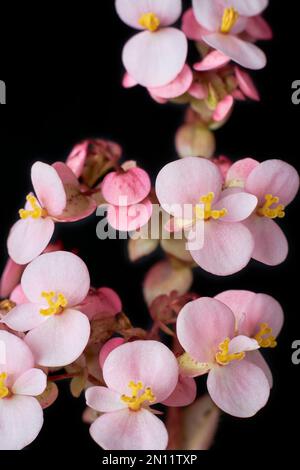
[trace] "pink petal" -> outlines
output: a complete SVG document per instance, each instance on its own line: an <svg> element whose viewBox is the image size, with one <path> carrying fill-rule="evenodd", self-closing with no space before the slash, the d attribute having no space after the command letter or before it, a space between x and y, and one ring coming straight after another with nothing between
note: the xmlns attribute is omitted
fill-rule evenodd
<svg viewBox="0 0 300 470"><path fill-rule="evenodd" d="M247 362L251 362L261 369L264 373L269 383L269 387L272 388L273 386L273 378L272 373L268 365L260 351L252 351L247 353Z"/></svg>
<svg viewBox="0 0 300 470"><path fill-rule="evenodd" d="M189 89L188 92L191 96L197 99L203 99L207 98L208 94L208 91L206 86L198 82L194 82Z"/></svg>
<svg viewBox="0 0 300 470"><path fill-rule="evenodd" d="M176 407L187 406L194 402L196 398L197 392L196 381L192 378L179 376L179 380L177 385L175 389L171 395L163 403L164 405L169 406Z"/></svg>
<svg viewBox="0 0 300 470"><path fill-rule="evenodd" d="M182 30L189 39L196 41L201 41L203 36L203 35L208 34L209 31L199 24L196 19L192 8L190 8L183 14L182 21Z"/></svg>
<svg viewBox="0 0 300 470"><path fill-rule="evenodd" d="M244 95L253 100L257 101L261 100L258 92L250 75L246 72L238 67L235 67L235 75L237 79L238 85Z"/></svg>
<svg viewBox="0 0 300 470"><path fill-rule="evenodd" d="M147 173L141 168L134 167L123 173L111 172L104 179L102 185L102 194L105 200L112 205L121 206L127 206L138 203L147 197L151 189L151 182Z"/></svg>
<svg viewBox="0 0 300 470"><path fill-rule="evenodd" d="M249 305L251 305L252 300L255 298L256 294L252 292L244 290L229 290L218 294L215 298L227 305L231 309L235 316L236 320L236 326L239 327L240 323L243 318L245 314L249 309Z"/></svg>
<svg viewBox="0 0 300 470"><path fill-rule="evenodd" d="M249 175L255 167L259 166L259 162L251 158L245 158L240 160L239 160L232 165L228 171L226 177L226 185L228 186L233 185L237 186L244 187L246 181Z"/></svg>
<svg viewBox="0 0 300 470"><path fill-rule="evenodd" d="M47 384L47 377L45 373L40 369L32 368L23 373L15 382L13 385L12 390L13 393L19 395L37 396L43 393L46 388Z"/></svg>
<svg viewBox="0 0 300 470"><path fill-rule="evenodd" d="M233 107L234 101L233 97L231 95L227 95L224 99L219 102L213 114L213 120L217 122L220 122L224 120Z"/></svg>
<svg viewBox="0 0 300 470"><path fill-rule="evenodd" d="M10 258L8 259L1 277L0 282L0 297L5 298L9 297L9 296L14 289L19 283L25 266L20 265L16 263Z"/></svg>
<svg viewBox="0 0 300 470"><path fill-rule="evenodd" d="M193 80L193 73L188 65L184 65L183 69L175 79L170 83L162 87L150 88L149 91L152 94L158 97L165 99L172 99L180 96L187 92L191 85Z"/></svg>
<svg viewBox="0 0 300 470"><path fill-rule="evenodd" d="M28 300L23 291L21 284L19 284L12 292L9 299L18 305L25 303L28 303Z"/></svg>
<svg viewBox="0 0 300 470"><path fill-rule="evenodd" d="M218 350L219 346L226 338L234 336L235 323L235 319L231 310L224 304L215 299L203 297L194 301L188 303L184 306L179 315L177 321L177 335L180 343L184 350L190 354L192 358L202 363L213 363L215 360L215 355Z"/></svg>
<svg viewBox="0 0 300 470"><path fill-rule="evenodd" d="M275 221L264 217L254 215L242 223L249 229L254 239L254 249L252 254L252 258L270 266L275 266L283 262L287 258L288 252L288 242L282 230Z"/></svg>
<svg viewBox="0 0 300 470"><path fill-rule="evenodd" d="M131 392L128 387L129 381L141 381L145 387L150 387L156 398L155 402L160 402L166 399L174 390L178 380L178 367L176 359L172 352L164 345L156 341L143 341L140 340L124 344L118 347L111 352L104 363L103 372L104 379L108 387L122 394L127 394Z"/></svg>
<svg viewBox="0 0 300 470"><path fill-rule="evenodd" d="M244 310L244 315L239 328L240 333L252 337L259 332L261 323L267 323L272 329L272 335L277 337L282 328L284 320L284 316L282 308L278 301L266 294L256 294L252 299L248 306L247 310Z"/></svg>
<svg viewBox="0 0 300 470"><path fill-rule="evenodd" d="M105 450L162 450L166 449L168 441L168 434L163 422L153 415L150 411L143 409L137 412L132 412L127 409L123 410L107 413L99 417L90 427L90 433L93 439Z"/></svg>
<svg viewBox="0 0 300 470"><path fill-rule="evenodd" d="M217 166L207 159L196 157L188 157L181 160L177 160L170 163L163 167L159 173L156 180L156 193L160 203L167 212L178 217L183 217L183 204L197 204L201 196L205 195L210 192L213 192L215 196L215 201L218 199L222 185L222 176Z"/></svg>
<svg viewBox="0 0 300 470"><path fill-rule="evenodd" d="M117 347L125 343L125 342L124 338L117 337L109 340L104 344L100 351L99 358L100 367L103 369L104 363L110 353Z"/></svg>
<svg viewBox="0 0 300 470"><path fill-rule="evenodd" d="M218 50L229 57L234 61L242 66L246 68L253 69L261 69L265 67L266 63L266 57L262 50L253 44L242 40L235 36L219 33L209 34L210 35L203 36L203 40L209 45L214 48Z"/></svg>
<svg viewBox="0 0 300 470"><path fill-rule="evenodd" d="M180 30L173 28L163 28L153 33L148 31L144 31L133 36L125 45L123 51L123 63L128 73L141 85L148 87L158 87L166 85L176 78L176 76L180 73L184 66L187 55L187 40L185 36Z"/></svg>
<svg viewBox="0 0 300 470"><path fill-rule="evenodd" d="M295 197L299 188L299 176L295 168L289 164L283 161L275 159L262 162L259 166L255 167L248 177L245 186L246 191L256 195L262 205L265 201L264 197L267 193L279 197L280 203L287 206Z"/></svg>
<svg viewBox="0 0 300 470"><path fill-rule="evenodd" d="M137 29L144 29L139 23L139 20L142 15L146 13L152 12L158 17L161 26L166 26L175 23L181 14L182 8L182 4L181 0L165 0L162 2L155 0L116 0L115 4L118 15L127 25Z"/></svg>
<svg viewBox="0 0 300 470"><path fill-rule="evenodd" d="M254 247L254 243L253 238L249 230L241 223L223 223L216 221L205 222L204 243L203 249L197 250L191 250L192 257L201 268L213 274L223 276L233 274L244 268L248 263L252 255Z"/></svg>
<svg viewBox="0 0 300 470"><path fill-rule="evenodd" d="M110 412L122 409L127 408L127 406L121 399L120 394L116 392L105 387L100 387L91 387L87 389L85 394L86 398L87 405L92 408L99 412Z"/></svg>
<svg viewBox="0 0 300 470"><path fill-rule="evenodd" d="M41 406L35 398L31 397L14 395L9 399L4 399L0 400L0 427L1 431L0 450L18 450L22 449L31 443L38 436L43 424L43 414Z"/></svg>
<svg viewBox="0 0 300 470"><path fill-rule="evenodd" d="M78 307L81 312L86 314L90 320L93 319L112 317L121 312L122 308L122 304L120 299L117 293L113 290L106 287L96 289L91 289L86 298Z"/></svg>
<svg viewBox="0 0 300 470"><path fill-rule="evenodd" d="M257 15L261 13L268 5L269 0L231 0L230 2L230 6L234 7L239 13L240 15L249 16L249 17Z"/></svg>
<svg viewBox="0 0 300 470"><path fill-rule="evenodd" d="M244 335L238 335L231 340L229 344L229 354L233 354L243 352L251 351L259 349L260 347L257 341L256 340Z"/></svg>
<svg viewBox="0 0 300 470"><path fill-rule="evenodd" d="M90 279L87 267L83 261L77 256L72 253L63 251L47 253L40 256L27 266L23 274L21 283L25 294L31 302L41 304L45 302L41 295L43 291L47 292L52 291L56 293L62 293L66 298L68 302L68 306L73 306L79 304L86 296L89 290L90 284Z"/></svg>
<svg viewBox="0 0 300 470"><path fill-rule="evenodd" d="M131 88L137 85L138 85L137 81L127 73L125 73L123 77L122 84L123 87L126 88Z"/></svg>
<svg viewBox="0 0 300 470"><path fill-rule="evenodd" d="M55 162L52 166L56 171L64 186L67 185L71 185L75 187L79 187L79 183L77 178L75 174L73 172L71 168L64 163L62 162Z"/></svg>
<svg viewBox="0 0 300 470"><path fill-rule="evenodd" d="M217 202L213 207L213 209L221 209L225 208L227 211L226 215L219 220L225 222L238 222L244 220L250 216L257 207L257 198L251 194L241 192L239 193L231 194L220 198Z"/></svg>
<svg viewBox="0 0 300 470"><path fill-rule="evenodd" d="M273 37L273 33L271 28L264 18L261 16L255 16L250 18L249 17L246 27L246 32L256 40L271 40Z"/></svg>
<svg viewBox="0 0 300 470"><path fill-rule="evenodd" d="M80 192L80 188L66 184L65 188L67 197L67 202L66 206L64 210L60 215L56 217L56 220L60 222L72 222L84 219L86 218L95 212L97 205L94 199Z"/></svg>
<svg viewBox="0 0 300 470"><path fill-rule="evenodd" d="M28 263L42 253L47 246L54 232L54 222L49 217L36 219L31 218L25 219L21 219L15 223L11 229L7 242L8 253L15 262L22 265Z"/></svg>
<svg viewBox="0 0 300 470"><path fill-rule="evenodd" d="M32 183L36 194L42 206L48 211L49 215L56 216L62 212L66 204L66 196L63 184L56 170L50 165L41 162L37 162L32 166L31 175Z"/></svg>
<svg viewBox="0 0 300 470"><path fill-rule="evenodd" d="M210 396L217 406L230 415L243 418L254 416L260 409L266 405L269 397L270 389L268 381L263 371L259 367L244 359L240 361L233 362L225 366L220 366L211 370L208 376L207 385Z"/></svg>
<svg viewBox="0 0 300 470"><path fill-rule="evenodd" d="M195 16L198 23L207 29L207 30L212 31L218 30L221 24L223 14L225 6L223 3L218 0L193 0L192 3Z"/></svg>
<svg viewBox="0 0 300 470"><path fill-rule="evenodd" d="M224 66L225 65L230 62L231 59L220 51L214 50L207 54L204 58L204 59L194 65L193 68L198 71L205 71L214 70Z"/></svg>
<svg viewBox="0 0 300 470"><path fill-rule="evenodd" d="M116 230L128 232L137 230L147 224L151 217L153 207L150 199L147 198L137 204L134 204L127 207L109 205L107 211L107 219L109 224Z"/></svg>
<svg viewBox="0 0 300 470"><path fill-rule="evenodd" d="M14 308L3 318L2 322L12 329L19 332L26 332L38 326L43 323L48 318L40 314L41 306L31 303L25 303L18 305Z"/></svg>
<svg viewBox="0 0 300 470"><path fill-rule="evenodd" d="M72 149L66 160L66 163L76 176L78 178L81 176L86 160L88 152L89 146L89 140L85 140L75 145Z"/></svg>
<svg viewBox="0 0 300 470"><path fill-rule="evenodd" d="M8 373L9 386L13 384L18 377L26 371L34 366L34 359L32 353L28 347L23 340L12 334L2 330L0 332L0 371ZM0 400L0 403L4 401L5 400Z"/></svg>
<svg viewBox="0 0 300 470"><path fill-rule="evenodd" d="M90 333L90 326L88 318L83 314L76 310L66 309L62 314L53 316L41 325L27 333L25 340L35 357L37 364L48 367L56 367L68 365L76 360L82 353L87 344Z"/></svg>

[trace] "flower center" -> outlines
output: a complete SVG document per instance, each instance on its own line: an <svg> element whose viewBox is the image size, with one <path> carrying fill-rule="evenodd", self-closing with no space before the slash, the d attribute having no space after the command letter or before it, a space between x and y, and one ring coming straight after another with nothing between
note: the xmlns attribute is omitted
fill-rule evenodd
<svg viewBox="0 0 300 470"><path fill-rule="evenodd" d="M263 323L260 325L260 329L259 331L254 337L254 338L258 343L260 347L265 348L274 348L278 345L275 338L272 334L272 330L267 323Z"/></svg>
<svg viewBox="0 0 300 470"><path fill-rule="evenodd" d="M47 215L47 211L41 207L40 207L36 198L36 197L31 194L28 194L26 198L27 202L31 205L31 210L24 209L20 209L19 211L19 215L21 219L26 219L30 217L34 219L38 219L42 217L46 217Z"/></svg>
<svg viewBox="0 0 300 470"><path fill-rule="evenodd" d="M202 220L207 220L211 218L215 220L225 216L227 213L227 209L224 208L220 210L213 210L211 209L212 203L214 199L214 194L215 193L211 192L206 195L201 197L199 200L202 205L196 205L195 210L196 218Z"/></svg>
<svg viewBox="0 0 300 470"><path fill-rule="evenodd" d="M263 206L257 209L257 213L259 216L263 216L272 219L279 218L283 218L285 215L284 209L284 205L277 203L279 203L279 198L275 196L274 198L272 194L266 194L265 197L265 201L266 201ZM271 208L272 204L279 204L276 207Z"/></svg>
<svg viewBox="0 0 300 470"><path fill-rule="evenodd" d="M237 11L232 7L228 7L224 9L223 17L222 18L221 27L220 29L221 33L228 34L231 30L237 21L239 17L239 15Z"/></svg>
<svg viewBox="0 0 300 470"><path fill-rule="evenodd" d="M144 387L143 383L139 381L139 382L135 383L134 381L130 381L128 386L131 390L131 396L123 395L121 396L121 400L127 404L129 408L133 411L139 411L143 403L146 402L153 403L156 399L150 387Z"/></svg>
<svg viewBox="0 0 300 470"><path fill-rule="evenodd" d="M49 316L58 314L62 312L63 308L65 308L66 307L68 303L66 298L65 297L62 293L56 293L52 291L51 292L47 292L43 291L41 295L47 302L49 306L49 308L44 309L40 309L40 314L44 316Z"/></svg>
<svg viewBox="0 0 300 470"><path fill-rule="evenodd" d="M1 373L0 376L0 399L7 397L9 394L9 390L5 385L5 383L7 378L7 374L5 373Z"/></svg>
<svg viewBox="0 0 300 470"><path fill-rule="evenodd" d="M0 301L0 311L3 310L7 313L11 310L16 306L15 302L12 301L8 299L3 299L5 300Z"/></svg>
<svg viewBox="0 0 300 470"><path fill-rule="evenodd" d="M228 365L231 361L244 359L245 355L245 352L233 353L229 353L229 348L230 338L226 338L219 346L219 352L217 352L215 357L216 361L219 365Z"/></svg>
<svg viewBox="0 0 300 470"><path fill-rule="evenodd" d="M152 12L150 12L143 14L139 19L139 23L143 28L147 29L151 32L155 32L159 27L160 25L160 21L158 17Z"/></svg>

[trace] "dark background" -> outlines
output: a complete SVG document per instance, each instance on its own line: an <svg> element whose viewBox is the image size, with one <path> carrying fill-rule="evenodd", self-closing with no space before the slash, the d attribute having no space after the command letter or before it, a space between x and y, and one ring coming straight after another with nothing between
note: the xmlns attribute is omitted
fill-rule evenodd
<svg viewBox="0 0 300 470"><path fill-rule="evenodd" d="M7 105L0 108L0 149L1 207L0 238L1 268L6 261L6 240L9 228L17 217L17 211L23 204L24 197L30 190L30 167L34 161L39 160L50 163L65 159L73 144L86 137L101 137L113 139L123 145L125 159L137 159L143 167L150 171L154 183L156 174L164 164L176 158L173 134L182 121L183 108L170 105L161 106L153 102L142 88L123 90L120 84L122 73L121 52L124 42L133 32L118 20L112 0L102 0L97 7L86 1L80 7L74 4L66 11L51 2L43 2L33 6L17 6L8 31L1 31L1 78L7 84ZM290 240L290 256L283 265L272 268L253 262L243 271L234 276L222 278L207 275L199 269L196 274L193 289L201 294L213 295L230 288L239 288L268 293L276 297L284 307L286 322L277 347L269 356L275 382L268 405L254 418L245 421L223 415L214 446L214 450L239 449L255 452L261 450L266 454L279 450L293 450L297 445L297 432L293 426L300 417L299 391L298 387L300 368L291 363L291 343L300 337L300 329L297 286L299 258L295 249L299 238L298 219L299 207L295 201L288 209L286 218L279 222ZM264 70L252 73L262 96L261 103L237 103L229 123L216 132L217 151L235 159L245 156L252 156L257 159L280 158L299 168L300 107L291 103L291 85L300 75L297 53L299 12L294 7L283 7L279 0L273 0L265 15L274 29L274 41L260 44L268 55L268 65ZM148 321L140 287L144 274L158 256L134 266L127 261L125 241L98 241L95 231L97 220L95 216L81 223L66 225L56 233L62 236L67 250L77 246L80 256L88 263L94 286L106 285L115 288L122 297L125 312L134 319L136 326L145 326ZM65 453L99 450L88 435L88 427L81 423L81 413L84 408L84 399L75 400L68 394L68 384L60 384L61 394L56 403L46 411L44 429L29 449L49 451L54 448Z"/></svg>

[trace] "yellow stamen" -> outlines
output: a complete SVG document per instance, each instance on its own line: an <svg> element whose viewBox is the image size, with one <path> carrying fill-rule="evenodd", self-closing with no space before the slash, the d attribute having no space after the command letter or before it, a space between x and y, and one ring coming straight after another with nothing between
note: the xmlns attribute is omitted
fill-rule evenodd
<svg viewBox="0 0 300 470"><path fill-rule="evenodd" d="M245 352L233 353L229 353L229 348L230 338L226 338L219 346L219 352L215 355L216 360L219 365L226 365L235 360L240 360L244 359L245 355Z"/></svg>
<svg viewBox="0 0 300 470"><path fill-rule="evenodd" d="M55 294L57 293L50 291L52 292L42 292L41 296L46 299L47 302L49 306L49 308L45 309L40 309L40 314L44 316L49 316L61 313L62 309L66 307L68 302L64 295L61 293Z"/></svg>
<svg viewBox="0 0 300 470"><path fill-rule="evenodd" d="M30 194L26 197L27 203L28 201L32 208L32 210L28 210L22 209L19 210L19 215L21 219L26 219L30 217L34 219L38 219L42 217L46 217L47 215L47 211L41 207L40 207L36 198L36 197L31 194Z"/></svg>
<svg viewBox="0 0 300 470"><path fill-rule="evenodd" d="M225 34L229 33L237 21L239 17L239 13L232 7L228 7L224 9L220 31Z"/></svg>
<svg viewBox="0 0 300 470"><path fill-rule="evenodd" d="M11 310L16 306L15 302L12 301L8 299L3 299L5 300L0 301L0 310L4 310L7 313Z"/></svg>
<svg viewBox="0 0 300 470"><path fill-rule="evenodd" d="M196 217L197 219L206 220L212 218L215 220L225 216L227 213L227 209L224 208L220 210L212 210L211 208L214 197L214 194L215 193L211 192L206 195L201 197L199 201L205 206L203 207L199 206L198 204L195 208Z"/></svg>
<svg viewBox="0 0 300 470"><path fill-rule="evenodd" d="M5 398L9 393L9 389L5 386L5 382L7 378L7 374L5 373L1 373L0 376L0 399Z"/></svg>
<svg viewBox="0 0 300 470"><path fill-rule="evenodd" d="M262 323L260 326L260 330L254 337L254 338L262 348L273 348L277 346L277 343L275 338L272 334L272 328L266 323Z"/></svg>
<svg viewBox="0 0 300 470"><path fill-rule="evenodd" d="M127 404L130 410L135 411L139 411L143 403L146 402L153 403L156 399L150 387L144 387L143 383L139 381L139 382L135 383L134 381L130 381L128 386L131 390L131 397L126 395L125 394L121 396L121 400Z"/></svg>
<svg viewBox="0 0 300 470"><path fill-rule="evenodd" d="M143 28L147 29L151 32L155 32L159 27L160 25L160 21L158 17L152 12L150 12L143 14L139 19L139 23Z"/></svg>
<svg viewBox="0 0 300 470"><path fill-rule="evenodd" d="M279 203L279 198L275 196L274 198L272 194L267 194L266 193L265 198L266 201L262 207L258 208L257 213L260 216L264 216L271 219L279 218L283 218L285 215L284 209L284 205L280 204L277 203ZM270 207L274 204L278 204L277 206L273 208Z"/></svg>

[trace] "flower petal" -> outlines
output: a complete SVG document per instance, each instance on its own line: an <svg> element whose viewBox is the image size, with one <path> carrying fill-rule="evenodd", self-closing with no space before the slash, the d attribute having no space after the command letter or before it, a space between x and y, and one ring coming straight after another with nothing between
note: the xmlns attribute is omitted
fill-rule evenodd
<svg viewBox="0 0 300 470"><path fill-rule="evenodd" d="M173 81L166 85L161 87L151 88L148 91L152 94L158 97L166 99L171 99L176 98L182 95L188 91L192 83L193 79L193 73L188 65L184 65L182 70L177 77Z"/></svg>
<svg viewBox="0 0 300 470"><path fill-rule="evenodd" d="M235 316L236 320L236 326L239 327L240 323L244 316L247 311L248 313L252 300L256 297L256 293L244 290L227 290L214 297L225 304L231 309Z"/></svg>
<svg viewBox="0 0 300 470"><path fill-rule="evenodd" d="M120 394L106 387L100 387L91 387L87 389L85 394L86 398L87 405L92 408L99 412L110 412L122 409L128 407L121 399Z"/></svg>
<svg viewBox="0 0 300 470"><path fill-rule="evenodd" d="M240 333L253 337L260 329L260 324L267 323L272 329L272 335L277 337L282 328L284 320L284 314L281 306L277 300L266 294L256 294L251 300L247 307L249 307L244 311L244 315L239 328Z"/></svg>
<svg viewBox="0 0 300 470"><path fill-rule="evenodd" d="M139 20L142 15L146 13L152 12L158 17L161 26L166 26L175 23L181 14L182 8L182 0L165 0L162 2L159 0L116 0L115 4L118 15L127 25L137 29L144 29L139 23Z"/></svg>
<svg viewBox="0 0 300 470"><path fill-rule="evenodd" d="M249 230L241 223L223 223L215 221L210 221L205 223L204 240L203 248L198 250L191 250L192 257L201 268L213 274L223 276L233 274L244 268L249 262L253 252L254 246L253 238Z"/></svg>
<svg viewBox="0 0 300 470"><path fill-rule="evenodd" d="M260 203L265 203L265 194L271 194L278 197L281 204L288 205L295 197L299 188L299 176L295 168L289 164L283 161L275 159L263 161L259 166L255 167L248 177L245 186L246 191L256 195Z"/></svg>
<svg viewBox="0 0 300 470"><path fill-rule="evenodd" d="M192 358L202 363L212 363L215 359L215 355L218 350L219 346L226 338L234 336L235 320L233 313L226 305L215 299L203 297L186 304L180 312L177 321L177 334L179 342L186 352L190 354Z"/></svg>
<svg viewBox="0 0 300 470"><path fill-rule="evenodd" d="M47 317L40 314L41 306L31 303L23 303L15 307L9 312L5 316L2 321L5 324L10 328L16 331L21 332L26 332L38 326L46 321Z"/></svg>
<svg viewBox="0 0 300 470"><path fill-rule="evenodd" d="M72 185L66 185L65 189L67 197L67 202L66 206L64 210L60 215L56 217L56 220L60 222L73 222L84 219L91 215L96 209L97 205L95 200L91 197L87 196L81 192L79 188Z"/></svg>
<svg viewBox="0 0 300 470"><path fill-rule="evenodd" d="M219 220L225 222L237 222L242 221L249 217L253 212L256 208L257 204L257 198L251 194L240 192L221 197L213 207L213 209L221 209L225 208L227 211L226 215Z"/></svg>
<svg viewBox="0 0 300 470"><path fill-rule="evenodd" d="M193 0L192 2L194 14L198 23L207 29L207 30L212 31L218 30L221 24L224 8L223 4L218 0Z"/></svg>
<svg viewBox="0 0 300 470"><path fill-rule="evenodd" d="M194 12L192 8L190 8L183 14L182 21L182 30L185 34L190 40L198 41L202 41L202 39L203 35L207 34L210 32L198 23L195 17Z"/></svg>
<svg viewBox="0 0 300 470"><path fill-rule="evenodd" d="M229 351L228 349L229 354L233 354L243 352L251 351L259 349L260 347L257 341L256 340L244 335L238 335L231 340L229 344Z"/></svg>
<svg viewBox="0 0 300 470"><path fill-rule="evenodd" d="M155 402L160 402L166 399L174 390L178 380L178 367L176 359L173 353L164 345L156 341L143 341L140 340L129 343L123 344L112 351L107 358L103 367L103 377L108 387L122 394L124 393L128 395L130 392L128 385L130 381L141 381L145 387L150 387L156 398Z"/></svg>
<svg viewBox="0 0 300 470"><path fill-rule="evenodd" d="M197 392L196 381L192 378L179 376L178 384L171 395L162 403L167 406L178 407L187 406L194 402L196 398Z"/></svg>
<svg viewBox="0 0 300 470"><path fill-rule="evenodd" d="M256 40L271 40L273 36L273 33L271 28L269 25L263 17L259 15L260 16L249 17L247 23L246 28L246 32Z"/></svg>
<svg viewBox="0 0 300 470"><path fill-rule="evenodd" d="M231 59L227 56L222 53L222 52L215 50L214 50L209 53L199 62L195 64L194 64L193 68L197 71L206 71L218 69L219 67L223 67L225 65L230 62Z"/></svg>
<svg viewBox="0 0 300 470"><path fill-rule="evenodd" d="M163 422L153 415L150 411L143 409L137 412L132 412L127 409L123 410L107 413L99 417L90 427L90 433L93 439L105 450L162 450L166 449L168 441L168 434Z"/></svg>
<svg viewBox="0 0 300 470"><path fill-rule="evenodd" d="M35 398L31 397L14 395L9 400L0 400L0 427L1 431L0 450L18 450L22 449L31 443L38 436L43 424L43 414L41 406Z"/></svg>
<svg viewBox="0 0 300 470"><path fill-rule="evenodd" d="M268 365L260 351L249 351L247 355L247 361L251 362L260 368L264 373L269 383L270 388L274 387L273 386L273 378L272 373Z"/></svg>
<svg viewBox="0 0 300 470"><path fill-rule="evenodd" d="M243 70L238 67L235 67L235 74L238 84L239 87L243 94L249 98L255 101L259 101L260 97L257 89L255 86L253 81L251 77L247 72Z"/></svg>
<svg viewBox="0 0 300 470"><path fill-rule="evenodd" d="M268 0L230 0L230 5L236 9L239 13L240 15L247 16L251 17L252 16L260 14L268 5Z"/></svg>
<svg viewBox="0 0 300 470"><path fill-rule="evenodd" d="M43 291L47 292L52 291L56 293L62 293L66 298L68 302L68 306L73 306L79 304L86 296L89 290L90 284L90 279L87 267L83 261L77 256L72 253L63 251L47 253L40 256L27 266L23 274L21 283L25 294L31 302L42 304L46 301L40 296Z"/></svg>
<svg viewBox="0 0 300 470"><path fill-rule="evenodd" d="M123 173L111 172L104 179L101 188L104 199L110 204L118 206L127 206L138 203L147 197L151 189L151 184L149 176L142 168L134 167Z"/></svg>
<svg viewBox="0 0 300 470"><path fill-rule="evenodd" d="M125 44L122 57L124 65L128 73L141 85L148 87L158 87L166 85L176 78L183 68L186 60L188 47L186 36L180 30L173 28L164 28L152 33L148 31L144 31L135 35Z"/></svg>
<svg viewBox="0 0 300 470"><path fill-rule="evenodd" d="M246 181L249 175L255 167L259 166L259 162L251 158L246 158L239 160L232 165L229 169L226 176L226 187L244 187Z"/></svg>
<svg viewBox="0 0 300 470"><path fill-rule="evenodd" d="M20 265L16 263L10 258L8 258L7 262L3 271L0 281L0 297L5 298L9 297L9 296L17 285L19 284L22 274L24 270L24 266Z"/></svg>
<svg viewBox="0 0 300 470"><path fill-rule="evenodd" d="M263 371L258 367L244 358L242 361L231 363L225 366L220 366L211 370L208 376L207 385L210 396L217 406L230 415L243 418L254 416L260 409L266 405L269 397L270 389L268 381Z"/></svg>
<svg viewBox="0 0 300 470"><path fill-rule="evenodd" d="M216 33L203 36L203 40L210 46L220 51L229 57L234 61L242 66L246 68L253 69L261 69L265 67L266 63L266 57L263 51L253 44L240 39L238 37L228 34L228 35L220 33Z"/></svg>
<svg viewBox="0 0 300 470"><path fill-rule="evenodd" d="M47 377L45 373L40 369L32 368L23 373L15 382L13 385L12 390L13 393L19 395L37 396L43 393L47 385Z"/></svg>
<svg viewBox="0 0 300 470"><path fill-rule="evenodd" d="M47 164L41 162L37 162L32 166L31 175L32 183L36 194L40 203L47 211L49 215L56 216L61 214L66 204L66 196L63 184L55 168Z"/></svg>
<svg viewBox="0 0 300 470"><path fill-rule="evenodd" d="M231 110L234 104L234 100L232 96L230 95L226 95L218 104L213 114L213 120L217 122L220 122L224 120L227 116Z"/></svg>
<svg viewBox="0 0 300 470"><path fill-rule="evenodd" d="M147 224L151 217L153 208L152 203L148 197L139 203L131 205L127 207L109 205L107 209L107 220L110 225L116 230L128 232L137 230Z"/></svg>
<svg viewBox="0 0 300 470"><path fill-rule="evenodd" d="M265 264L272 266L280 264L287 258L288 252L288 242L282 230L275 221L265 217L260 217L255 214L242 223L248 227L254 239L255 246L252 254L252 258Z"/></svg>
<svg viewBox="0 0 300 470"><path fill-rule="evenodd" d="M34 365L34 359L32 353L24 341L13 334L9 333L5 331L1 330L0 333L0 371L8 373L9 386L14 383L17 378L27 370L32 368Z"/></svg>
<svg viewBox="0 0 300 470"><path fill-rule="evenodd" d="M48 367L56 367L68 365L76 360L80 356L87 344L90 332L90 326L88 318L83 314L76 310L67 309L62 314L53 316L41 325L26 334L25 341L33 353L36 360L37 364Z"/></svg>
<svg viewBox="0 0 300 470"><path fill-rule="evenodd" d="M120 337L116 337L109 340L103 345L100 351L99 358L100 367L103 369L104 363L110 353L117 347L125 343L125 339Z"/></svg>
<svg viewBox="0 0 300 470"><path fill-rule="evenodd" d="M8 253L13 260L17 263L23 265L28 263L38 256L47 246L54 232L54 222L48 216L47 218L31 219L33 218L21 219L15 223L11 229L7 242Z"/></svg>
<svg viewBox="0 0 300 470"><path fill-rule="evenodd" d="M213 192L217 201L220 194L222 185L222 176L217 166L207 159L196 157L187 157L183 159L174 161L164 166L157 176L156 183L156 193L160 203L167 212L182 218L183 214L184 204L197 204L201 196L208 194L209 192Z"/></svg>

